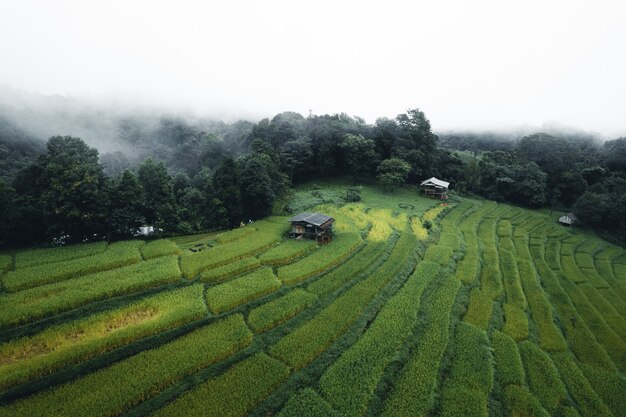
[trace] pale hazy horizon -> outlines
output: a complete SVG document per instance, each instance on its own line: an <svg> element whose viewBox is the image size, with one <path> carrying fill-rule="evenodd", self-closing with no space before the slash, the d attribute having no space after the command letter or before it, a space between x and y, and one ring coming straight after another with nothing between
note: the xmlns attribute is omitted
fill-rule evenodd
<svg viewBox="0 0 626 417"><path fill-rule="evenodd" d="M204 4L188 1L112 1L104 3L72 1L30 1L6 3L0 16L0 85L41 94L65 96L112 107L164 109L222 118L258 120L286 110L307 114L345 113L360 116L372 124L377 117L391 117L418 106L430 120L434 130L500 130L550 126L596 133L608 139L626 135L626 77L626 5L618 1L532 1L520 3L481 0L473 2L452 1L432 2L319 2L304 4L282 1L254 2L238 1Z"/></svg>

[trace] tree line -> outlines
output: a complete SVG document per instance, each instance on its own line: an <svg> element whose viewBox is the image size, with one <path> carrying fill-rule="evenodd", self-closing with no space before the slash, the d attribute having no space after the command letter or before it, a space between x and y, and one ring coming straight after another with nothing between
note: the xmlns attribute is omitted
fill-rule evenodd
<svg viewBox="0 0 626 417"><path fill-rule="evenodd" d="M602 144L592 139L570 139L542 134L530 135L519 140L458 134L445 136L441 141L432 131L430 123L422 111L414 108L392 119L380 118L373 124L345 114L304 116L293 112L285 112L256 123L242 121L229 125L214 123L210 132L181 119L164 118L148 131L131 119L120 122L119 136L134 152L114 152L101 155L79 138L68 136L52 136L39 154L22 158L12 173L0 176L0 241L5 246L77 242L101 239L111 240L132 237L140 225L152 225L163 234L183 234L231 227L266 216L294 184L319 178L347 175L355 182L378 181L390 192L406 183L415 184L433 175L445 179L457 191L533 207L573 208L582 220L596 227L626 227L624 216L625 199L626 139L620 139Z"/></svg>
<svg viewBox="0 0 626 417"><path fill-rule="evenodd" d="M470 144L472 150L469 154L465 153L464 174L456 183L457 189L498 201L505 201L536 208L543 207L573 211L582 222L591 227L609 230L617 237L623 236L626 229L626 138L611 140L602 143L592 138L575 137L560 137L541 133L537 133L512 141L504 149L481 151L477 144L485 143L475 134L468 139L458 135L454 139L448 138L448 146L462 148Z"/></svg>

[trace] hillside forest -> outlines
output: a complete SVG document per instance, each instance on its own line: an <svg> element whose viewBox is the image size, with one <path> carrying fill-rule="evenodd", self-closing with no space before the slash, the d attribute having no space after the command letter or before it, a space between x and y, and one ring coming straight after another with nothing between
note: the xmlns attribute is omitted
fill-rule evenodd
<svg viewBox="0 0 626 417"><path fill-rule="evenodd" d="M426 115L417 108L391 118L378 118L374 124L344 114L303 116L293 112L284 112L256 123L241 121L229 124L162 116L148 124L141 118L121 118L115 122L118 149L101 153L88 139L70 136L52 136L44 143L5 119L0 119L0 247L10 247L124 239L133 236L141 225L154 225L161 235L185 234L236 227L241 223L262 218L273 212L289 213L291 208L283 204L293 185L338 176L349 176L354 184L378 182L390 193L406 184L416 184L433 176L449 181L456 192L529 207L573 211L585 226L610 232L617 238L626 231L626 137L603 142L590 135L558 133L536 133L519 137L489 133L434 133Z"/></svg>

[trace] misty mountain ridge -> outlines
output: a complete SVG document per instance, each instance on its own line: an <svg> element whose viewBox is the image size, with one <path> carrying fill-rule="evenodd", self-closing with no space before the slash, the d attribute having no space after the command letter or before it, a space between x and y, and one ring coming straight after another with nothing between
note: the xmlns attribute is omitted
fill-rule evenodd
<svg viewBox="0 0 626 417"><path fill-rule="evenodd" d="M14 166L6 168L14 172L22 159L26 160L43 151L45 142L52 136L69 135L82 138L87 144L98 149L106 171L110 175L116 175L124 169L135 166L148 157L164 161L171 171L189 171L185 149L198 149L197 142L208 141L205 148L219 148L236 155L247 152L253 125L259 121L254 119L225 122L216 117L201 117L188 110L173 110L147 103L133 104L119 100L100 100L92 98L42 94L0 85L0 150L4 160L11 159ZM598 144L607 139L598 134L588 132L554 123L547 123L539 127L525 125L517 127L479 130L447 129L432 129L439 137L440 146L445 148L474 151L487 150L511 150L522 137L539 132L577 142L589 142ZM174 152L170 149L180 147L180 152ZM221 143L208 143L216 140Z"/></svg>

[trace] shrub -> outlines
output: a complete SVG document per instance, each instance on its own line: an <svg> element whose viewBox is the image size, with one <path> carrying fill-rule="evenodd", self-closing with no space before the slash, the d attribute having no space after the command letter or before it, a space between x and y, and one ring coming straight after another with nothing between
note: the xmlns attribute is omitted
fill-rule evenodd
<svg viewBox="0 0 626 417"><path fill-rule="evenodd" d="M218 314L244 304L263 295L269 294L277 289L281 286L281 282L277 278L269 267L265 267L256 271L222 284L207 289L206 294L206 298L209 309L214 314Z"/></svg>
<svg viewBox="0 0 626 417"><path fill-rule="evenodd" d="M313 304L318 297L302 289L297 288L282 296L267 303L253 309L249 314L247 319L250 326L257 334L270 329L286 321Z"/></svg>
<svg viewBox="0 0 626 417"><path fill-rule="evenodd" d="M200 328L173 341L156 348L144 351L75 380L14 402L4 407L2 411L13 417L40 415L50 415L52 404L57 415L83 415L87 416L118 415L135 405L153 396L166 387L195 372L227 357L240 350L252 342L252 334L246 326L241 315L235 315ZM81 401L68 401L69 398L77 398Z"/></svg>

